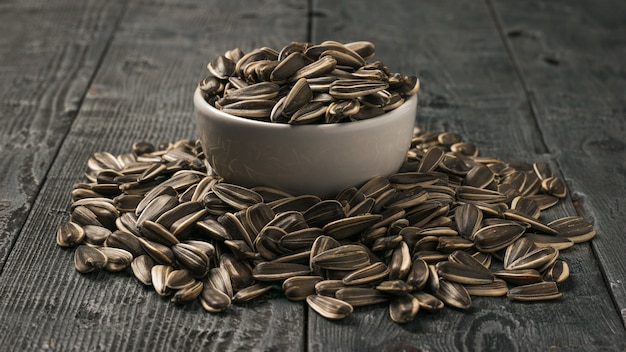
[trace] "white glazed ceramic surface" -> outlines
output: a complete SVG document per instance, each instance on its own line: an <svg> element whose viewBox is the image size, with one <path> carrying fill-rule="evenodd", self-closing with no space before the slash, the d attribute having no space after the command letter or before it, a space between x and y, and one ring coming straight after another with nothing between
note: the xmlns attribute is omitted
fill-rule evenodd
<svg viewBox="0 0 626 352"><path fill-rule="evenodd" d="M234 183L247 187L267 186L279 189L294 195L314 194L324 198L332 197L345 188L360 185L374 176L387 176L397 171L404 161L411 142L416 115L417 97L413 96L397 109L378 117L362 121L337 124L293 125L262 122L226 114L208 104L196 89L194 101L198 131L207 159L216 173L224 178L225 182Z"/></svg>

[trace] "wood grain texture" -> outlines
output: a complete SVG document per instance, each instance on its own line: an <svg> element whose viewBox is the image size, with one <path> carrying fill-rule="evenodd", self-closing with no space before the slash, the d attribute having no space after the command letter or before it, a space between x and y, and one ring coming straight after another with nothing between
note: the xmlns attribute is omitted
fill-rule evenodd
<svg viewBox="0 0 626 352"><path fill-rule="evenodd" d="M0 121L0 168L2 175L0 191L0 273L15 240L28 215L36 195L76 115L88 85L94 74L124 7L120 1L82 1L78 4L71 1L33 1L4 2L0 7L0 61Z"/></svg>
<svg viewBox="0 0 626 352"><path fill-rule="evenodd" d="M317 42L328 39L343 41L368 40L376 42L378 58L394 71L417 74L421 78L420 103L417 119L418 126L428 131L439 130L457 132L480 147L482 156L496 156L508 161L548 161L555 172L560 173L561 162L542 138L541 125L537 124L521 80L504 47L487 5L472 1L457 1L376 3L316 1L313 38ZM573 269L571 279L562 287L565 296L563 300L536 304L513 303L505 299L483 298L475 299L473 308L466 312L449 309L433 315L421 314L415 322L402 326L392 323L384 305L377 308L358 309L348 320L328 325L312 312L309 316L309 350L322 351L332 346L338 350L406 350L471 351L494 350L530 351L535 350L619 350L624 348L625 333L604 282L602 273L590 245L586 244L561 254ZM544 221L577 213L569 198L562 206L544 215ZM573 175L563 174L570 182L579 182ZM529 19L534 12L526 11Z"/></svg>
<svg viewBox="0 0 626 352"><path fill-rule="evenodd" d="M626 240L622 234L626 224L626 201L623 196L626 190L626 122L624 115L626 108L626 74L624 60L626 52L626 3L610 1L539 1L521 2L495 0L493 6L499 14L506 39L512 49L546 145L555 157L583 216L594 223L598 236L593 242L593 247L604 273L614 301L626 324L626 260L623 254L626 250ZM560 14L567 14L557 23L551 19Z"/></svg>
<svg viewBox="0 0 626 352"><path fill-rule="evenodd" d="M293 303L272 295L256 301L253 305L235 306L225 314L214 315L204 312L198 303L182 306L172 304L140 285L128 274L79 275L73 268L73 252L56 247L54 236L57 226L68 218L70 186L81 179L89 155L97 151L123 152L129 150L132 142L142 139L156 143L196 137L193 115L192 94L198 81L206 74L206 63L225 50L239 45L245 51L263 45L279 47L290 41L306 39L306 6L296 1L268 1L255 3L211 1L168 1L154 2L129 1L124 15L71 128L8 258L0 282L0 345L16 351L56 350L60 351L129 350L137 351L202 350L229 351L304 349L305 311L302 303Z"/></svg>
<svg viewBox="0 0 626 352"><path fill-rule="evenodd" d="M0 300L0 350L19 351L111 351L232 350L288 351L533 351L626 350L624 272L624 194L626 171L624 46L625 4L614 0L546 1L521 2L508 0L468 1L314 1L310 12L306 2L293 0L237 1L194 1L190 0L77 2L28 0L0 4L0 121ZM206 62L235 45L247 50L262 46L278 48L292 40L371 40L377 44L377 57L395 71L420 76L418 125L425 130L455 131L480 147L482 155L494 155L506 160L545 161L569 183L570 195L563 204L543 215L544 221L578 213L593 221L599 236L592 242L562 252L572 275L561 287L565 297L553 302L525 304L502 298L474 298L470 311L450 309L431 314L422 311L413 323L399 326L389 319L386 305L358 308L347 320L331 322L306 309L303 303L289 302L275 292L246 305L236 305L223 314L209 315L196 303L180 307L162 299L128 274L79 275L73 268L73 252L54 245L55 228L68 217L70 185L80 180L88 157L95 151L126 152L137 139L156 143L196 137L191 96L197 81L204 77ZM307 16L313 16L313 32L308 33Z"/></svg>

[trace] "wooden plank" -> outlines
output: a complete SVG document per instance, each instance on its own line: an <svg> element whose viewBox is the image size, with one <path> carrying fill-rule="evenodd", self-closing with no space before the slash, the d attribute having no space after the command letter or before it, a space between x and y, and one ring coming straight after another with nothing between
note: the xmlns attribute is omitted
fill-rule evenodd
<svg viewBox="0 0 626 352"><path fill-rule="evenodd" d="M216 350L223 351L304 349L304 305L270 295L250 304L232 307L228 313L215 315L204 312L197 302L186 306L176 306L139 284L128 274L79 275L73 268L73 251L61 249L54 244L55 228L68 218L69 192L73 183L81 180L88 157L95 151L125 152L134 141L168 142L196 136L193 114L192 95L197 83L205 74L206 63L225 50L238 46L246 51L262 45L279 47L290 41L306 39L306 6L293 1L268 1L254 8L240 2L206 1L162 1L157 3L134 1L128 3L126 12L74 123L49 173L30 215L9 257L0 281L0 345L17 350L39 350L50 349L66 351L117 350L157 351L166 350Z"/></svg>
<svg viewBox="0 0 626 352"><path fill-rule="evenodd" d="M624 117L626 78L624 59L626 44L624 21L626 17L626 4L621 1L583 1L574 3L565 1L543 1L521 2L495 0L494 7L499 14L507 41L511 48L533 106L545 143L558 162L581 214L594 223L598 236L593 242L593 247L601 266L613 299L626 324L626 260L623 255L626 250L626 240L622 234L626 225L626 202L623 196L626 189L626 121ZM561 17L563 21L552 21L556 17Z"/></svg>
<svg viewBox="0 0 626 352"><path fill-rule="evenodd" d="M392 71L419 75L423 84L419 93L420 103L417 119L419 127L430 131L445 130L459 133L480 147L482 156L496 156L508 161L547 161L559 173L559 166L541 138L542 133L535 121L518 75L507 54L486 5L470 1L443 1L432 2L399 1L390 3L318 1L314 3L313 37L315 42L330 39L341 41L370 40L377 45L377 59L383 61ZM373 308L359 309L345 321L329 323L313 313L309 314L309 351L321 351L331 347L339 351L362 350L436 350L445 351L468 350L574 350L623 349L626 335L622 328L619 315L611 304L609 293L591 247L587 244L563 252L562 256L570 265L573 277L561 287L565 297L560 301L531 304L514 303L502 298L475 298L472 310L459 311L448 308L442 312L434 314L421 313L414 322L401 326L392 323L384 305ZM544 215L544 220L575 214L571 201Z"/></svg>
<svg viewBox="0 0 626 352"><path fill-rule="evenodd" d="M88 85L95 72L123 9L122 2L82 1L78 4L71 1L27 1L3 3L0 7L0 56L2 63L0 67L0 120L0 168L3 174L0 188L0 272L24 223L47 172L75 117Z"/></svg>

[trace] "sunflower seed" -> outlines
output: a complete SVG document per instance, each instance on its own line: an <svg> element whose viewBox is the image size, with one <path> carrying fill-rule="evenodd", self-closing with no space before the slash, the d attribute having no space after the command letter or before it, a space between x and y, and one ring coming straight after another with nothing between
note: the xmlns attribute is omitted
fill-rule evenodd
<svg viewBox="0 0 626 352"><path fill-rule="evenodd" d="M378 222L384 217L379 214L364 214L345 218L344 218L328 223L323 227L323 231L328 235L338 240L347 239L357 234Z"/></svg>
<svg viewBox="0 0 626 352"><path fill-rule="evenodd" d="M81 273L96 272L106 268L108 257L97 248L85 245L81 245L76 248L74 255L74 261L76 270Z"/></svg>
<svg viewBox="0 0 626 352"><path fill-rule="evenodd" d="M444 302L435 296L421 291L415 292L410 294L419 300L420 308L432 312L443 309L444 307Z"/></svg>
<svg viewBox="0 0 626 352"><path fill-rule="evenodd" d="M387 281L383 281L379 283L375 286L376 290L386 294L395 295L405 295L414 289L414 288L402 280L389 280Z"/></svg>
<svg viewBox="0 0 626 352"><path fill-rule="evenodd" d="M532 241L536 246L541 247L552 247L556 249L561 250L566 249L572 247L575 243L571 240L565 237L560 236L546 235L539 234L535 233L531 233L527 232L524 237Z"/></svg>
<svg viewBox="0 0 626 352"><path fill-rule="evenodd" d="M198 227L201 231L212 239L223 241L232 239L231 235L228 232L224 226L217 221L211 218L196 222L197 229Z"/></svg>
<svg viewBox="0 0 626 352"><path fill-rule="evenodd" d="M173 290L178 290L195 284L196 281L189 271L185 269L181 269L177 270L173 270L168 274L166 278L165 285L169 288Z"/></svg>
<svg viewBox="0 0 626 352"><path fill-rule="evenodd" d="M469 249L474 246L474 242L459 236L442 236L438 238L438 244L436 250L440 251L444 253L451 253L456 250L465 249Z"/></svg>
<svg viewBox="0 0 626 352"><path fill-rule="evenodd" d="M350 244L328 249L321 252L312 257L311 258L311 265L326 269L335 270L357 270L370 265L369 255L362 245Z"/></svg>
<svg viewBox="0 0 626 352"><path fill-rule="evenodd" d="M200 295L200 301L202 308L211 313L218 313L223 311L227 309L231 304L231 298L226 294L210 285L205 284Z"/></svg>
<svg viewBox="0 0 626 352"><path fill-rule="evenodd" d="M292 276L307 275L310 273L310 268L306 265L294 263L283 263L265 262L261 262L253 268L252 272L254 279L261 281L273 281L284 280Z"/></svg>
<svg viewBox="0 0 626 352"><path fill-rule="evenodd" d="M279 247L279 243L281 239L287 235L286 231L279 227L273 226L265 226L261 231L257 237L254 243L256 250L264 259L268 260L272 260L279 256L282 253Z"/></svg>
<svg viewBox="0 0 626 352"><path fill-rule="evenodd" d="M505 269L509 270L522 269L536 269L540 270L545 265L554 261L558 256L559 252L556 248L549 247L535 249L529 252L510 261L510 263L505 263Z"/></svg>
<svg viewBox="0 0 626 352"><path fill-rule="evenodd" d="M496 277L514 285L525 285L535 283L542 281L542 276L537 270L533 269L518 269L508 270L504 269L502 270L498 270L493 273Z"/></svg>
<svg viewBox="0 0 626 352"><path fill-rule="evenodd" d="M344 285L359 285L367 283L371 283L383 280L385 278L389 275L389 270L386 264L382 262L376 262L372 264L367 266L360 269L355 270L343 277L342 281Z"/></svg>
<svg viewBox="0 0 626 352"><path fill-rule="evenodd" d="M282 213L277 214L266 226L273 226L281 228L287 233L295 231L304 229L309 227L301 212L295 211L287 211Z"/></svg>
<svg viewBox="0 0 626 352"><path fill-rule="evenodd" d="M232 290L237 291L241 290L253 284L254 280L252 272L252 267L245 261L239 259L230 253L223 253L220 257L220 267L223 268L228 275L230 279Z"/></svg>
<svg viewBox="0 0 626 352"><path fill-rule="evenodd" d="M171 265L175 261L175 257L173 251L169 247L159 243L143 238L139 238L141 245L144 250L156 263L163 264Z"/></svg>
<svg viewBox="0 0 626 352"><path fill-rule="evenodd" d="M514 209L508 209L502 213L505 219L508 219L520 222L529 224L531 228L532 228L543 233L557 235L558 231L543 223L525 214Z"/></svg>
<svg viewBox="0 0 626 352"><path fill-rule="evenodd" d="M179 203L177 197L166 194L163 194L156 197L146 205L142 212L137 214L138 216L137 223L139 228L141 229L145 221L148 220L154 222L156 222L158 218L166 212L176 207Z"/></svg>
<svg viewBox="0 0 626 352"><path fill-rule="evenodd" d="M271 208L274 213L280 213L289 211L293 211L304 212L314 206L322 200L318 197L313 195L303 195L297 196L283 198L271 203Z"/></svg>
<svg viewBox="0 0 626 352"><path fill-rule="evenodd" d="M315 285L324 279L320 276L293 276L285 280L282 285L282 289L285 295L289 300L296 301L306 300L307 297L315 294Z"/></svg>
<svg viewBox="0 0 626 352"><path fill-rule="evenodd" d="M372 251L379 252L388 250L392 250L399 244L403 241L403 237L399 234L395 236L385 236L387 233L387 228L383 227L378 228L385 232L379 237L375 238L374 242L370 247ZM370 234L371 239L372 234Z"/></svg>
<svg viewBox="0 0 626 352"><path fill-rule="evenodd" d="M232 299L232 302L238 303L247 302L253 299L258 297L272 289L272 285L270 285L263 283L257 283L244 288L238 291L235 294Z"/></svg>
<svg viewBox="0 0 626 352"><path fill-rule="evenodd" d="M225 268L221 267L210 268L209 274L207 278L206 284L211 286L224 293L232 298L234 293L231 280L229 275Z"/></svg>
<svg viewBox="0 0 626 352"><path fill-rule="evenodd" d="M400 324L404 324L413 321L417 314L419 310L420 304L419 300L413 295L404 295L392 299L389 305L389 314L391 319L395 322Z"/></svg>
<svg viewBox="0 0 626 352"><path fill-rule="evenodd" d="M365 60L369 59L374 56L375 48L374 44L368 41L354 41L356 42L345 43L345 47L355 52Z"/></svg>
<svg viewBox="0 0 626 352"><path fill-rule="evenodd" d="M180 242L170 231L160 224L149 220L144 220L143 225L141 233L147 238L153 241L158 243L170 247Z"/></svg>
<svg viewBox="0 0 626 352"><path fill-rule="evenodd" d="M530 198L521 196L517 196L512 200L511 205L511 209L513 209L523 213L535 219L538 219L540 214L540 210L539 206L536 201Z"/></svg>
<svg viewBox="0 0 626 352"><path fill-rule="evenodd" d="M198 298L202 292L204 287L203 282L199 281L195 281L192 283L185 287L178 290L172 295L171 302L176 303L186 303L191 302Z"/></svg>
<svg viewBox="0 0 626 352"><path fill-rule="evenodd" d="M567 263L561 260L556 260L553 264L546 269L542 278L546 281L553 281L557 283L561 283L565 281L569 276L570 270L569 272L569 267Z"/></svg>
<svg viewBox="0 0 626 352"><path fill-rule="evenodd" d="M353 312L353 306L347 302L336 298L318 295L311 295L306 298L306 301L310 308L325 318L333 320L344 319Z"/></svg>
<svg viewBox="0 0 626 352"><path fill-rule="evenodd" d="M306 250L310 250L313 244L317 238L323 234L323 231L319 228L308 228L289 233L282 237L279 241L278 245L279 249L289 252L293 252Z"/></svg>
<svg viewBox="0 0 626 352"><path fill-rule="evenodd" d="M237 185L220 182L213 185L212 189L219 198L234 208L239 210L244 209L255 204L263 202L263 198L257 193L249 189Z"/></svg>
<svg viewBox="0 0 626 352"><path fill-rule="evenodd" d="M151 257L147 255L141 255L132 260L131 267L133 274L138 281L147 286L153 285L152 284L151 268L155 265Z"/></svg>
<svg viewBox="0 0 626 352"><path fill-rule="evenodd" d="M228 236L234 240L239 240L245 242L249 248L253 248L253 241L251 236L241 222L237 216L232 213L228 212L218 217L218 222L221 224L228 234Z"/></svg>
<svg viewBox="0 0 626 352"><path fill-rule="evenodd" d="M337 62L332 56L325 56L301 68L294 73L288 81L296 81L300 79L304 78L308 79L322 76L329 73L335 69Z"/></svg>
<svg viewBox="0 0 626 352"><path fill-rule="evenodd" d="M434 170L444 158L445 152L442 148L437 147L433 147L428 149L428 150L421 160L417 170L419 172L429 172Z"/></svg>
<svg viewBox="0 0 626 352"><path fill-rule="evenodd" d="M515 288L510 289L507 295L511 300L528 301L533 301L557 299L563 295L558 291L557 282L539 282L532 284L514 287Z"/></svg>
<svg viewBox="0 0 626 352"><path fill-rule="evenodd" d="M172 266L166 265L162 265L158 264L160 265L155 265L151 268L151 272L152 284L156 292L160 296L169 296L171 293L171 289L167 287L167 278L172 271L174 270Z"/></svg>
<svg viewBox="0 0 626 352"><path fill-rule="evenodd" d="M596 233L592 225L583 218L579 216L572 216L558 219L548 223L549 228L556 232L558 236L567 238L575 243L579 243L587 241L595 237Z"/></svg>
<svg viewBox="0 0 626 352"><path fill-rule="evenodd" d="M352 98L353 99L348 99L333 101L330 103L325 111L325 118L324 120L326 124L340 122L345 120L356 114L360 111L361 105L358 99ZM332 89L332 83L331 86Z"/></svg>
<svg viewBox="0 0 626 352"><path fill-rule="evenodd" d="M290 117L297 111L311 101L313 97L313 93L305 78L299 78L295 83L287 95L283 104L283 110L282 112L285 116Z"/></svg>
<svg viewBox="0 0 626 352"><path fill-rule="evenodd" d="M521 237L506 248L503 259L503 263L505 267L511 265L511 263L519 258L524 256L530 252L538 248L535 244L526 237Z"/></svg>
<svg viewBox="0 0 626 352"><path fill-rule="evenodd" d="M209 63L207 67L209 71L216 77L220 79L225 79L231 76L235 73L235 62L225 56L221 55L217 56L215 60Z"/></svg>
<svg viewBox="0 0 626 352"><path fill-rule="evenodd" d="M411 255L407 244L403 240L393 249L389 265L389 280L404 279L410 270L411 269L412 261Z"/></svg>
<svg viewBox="0 0 626 352"><path fill-rule="evenodd" d="M540 210L544 210L549 208L555 205L559 202L559 198L550 195L544 194L534 194L526 197L535 201Z"/></svg>
<svg viewBox="0 0 626 352"><path fill-rule="evenodd" d="M312 61L305 56L304 56L301 51L293 52L289 53L286 57L281 57L281 55L285 55L286 51L283 49L279 55L279 61L278 65L274 68L270 76L270 80L274 82L280 83L285 82L291 78L297 71L305 66Z"/></svg>
<svg viewBox="0 0 626 352"><path fill-rule="evenodd" d="M503 223L483 227L475 233L474 240L478 249L487 252L494 252L506 247L524 234L525 230L524 227L513 222Z"/></svg>
<svg viewBox="0 0 626 352"><path fill-rule="evenodd" d="M350 99L362 97L366 95L375 93L383 90L389 87L388 83L381 81L374 81L362 79L340 79L331 83L329 90L330 95L337 99Z"/></svg>
<svg viewBox="0 0 626 352"><path fill-rule="evenodd" d="M387 301L388 297L384 295L379 291L373 288L359 287L347 287L339 290L335 294L336 298L341 300L347 302L354 307L359 306L363 306L375 304Z"/></svg>
<svg viewBox="0 0 626 352"><path fill-rule="evenodd" d="M180 265L189 270L192 275L197 278L202 278L209 272L210 266L210 258L203 249L195 245L188 243L177 243L170 248L173 255L180 264Z"/></svg>
<svg viewBox="0 0 626 352"><path fill-rule="evenodd" d="M182 228L178 230L179 234L183 230L181 224L183 224L187 219L195 217L199 219L207 212L202 203L198 202L187 201L179 204L168 210L161 215L156 220L152 220L167 229L173 232L174 228ZM194 223L198 220L192 220Z"/></svg>
<svg viewBox="0 0 626 352"><path fill-rule="evenodd" d="M89 244L98 246L102 246L110 235L113 233L108 229L102 226L94 225L84 225L83 228L84 237L83 240L86 244Z"/></svg>
<svg viewBox="0 0 626 352"><path fill-rule="evenodd" d="M123 249L110 247L102 247L98 250L107 257L107 261L104 269L110 272L116 272L121 271L129 267L133 260L133 254Z"/></svg>
<svg viewBox="0 0 626 352"><path fill-rule="evenodd" d="M247 100L237 101L223 106L221 110L226 113L233 115L259 120L269 121L269 117L273 108L276 103L274 100L260 99L253 100Z"/></svg>
<svg viewBox="0 0 626 352"><path fill-rule="evenodd" d="M541 182L541 188L547 193L558 198L565 198L567 191L565 183L561 179L557 177L552 176L544 179Z"/></svg>
<svg viewBox="0 0 626 352"><path fill-rule="evenodd" d="M77 245L81 244L85 236L85 233L82 227L75 223L71 222L67 222L60 225L57 230L56 242L58 246L65 247L73 247Z"/></svg>
<svg viewBox="0 0 626 352"><path fill-rule="evenodd" d="M471 300L470 296L468 292L463 285L443 279L439 280L439 288L435 291L435 295L440 299L446 304L456 308L463 309L468 309L471 305Z"/></svg>
<svg viewBox="0 0 626 352"><path fill-rule="evenodd" d="M494 179L495 175L488 167L484 165L478 164L468 171L465 177L464 182L465 186L470 186L478 188L484 188L491 183Z"/></svg>
<svg viewBox="0 0 626 352"><path fill-rule="evenodd" d="M493 274L487 269L481 266L463 264L450 261L444 261L437 263L436 268L439 276L447 280L464 284L470 284L474 285L487 284L493 282L494 278Z"/></svg>
<svg viewBox="0 0 626 352"><path fill-rule="evenodd" d="M495 279L493 282L485 284L468 284L464 285L468 293L472 296L485 296L492 297L503 296L508 293L508 289L507 282L501 279Z"/></svg>
<svg viewBox="0 0 626 352"><path fill-rule="evenodd" d="M323 228L326 224L345 217L344 209L340 202L336 200L324 200L313 205L308 209L303 212L303 216L307 224L311 227L316 227Z"/></svg>

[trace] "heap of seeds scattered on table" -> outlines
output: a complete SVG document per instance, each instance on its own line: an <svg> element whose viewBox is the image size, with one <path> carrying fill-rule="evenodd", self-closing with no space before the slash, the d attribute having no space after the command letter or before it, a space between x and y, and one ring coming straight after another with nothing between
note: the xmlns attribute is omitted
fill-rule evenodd
<svg viewBox="0 0 626 352"><path fill-rule="evenodd" d="M477 157L477 148L454 133L417 133L404 165L394 176L375 178L340 193L333 199L323 199L310 195L294 196L266 187L247 189L208 174L199 142L183 140L158 149L147 143L136 143L131 152L116 156L105 152L96 153L88 161L87 183L76 183L71 192L72 202L70 220L58 227L57 242L61 247L75 247L74 258L76 269L82 274L102 270L114 272L130 269L140 283L153 286L157 294L170 297L173 303L189 302L199 298L202 307L211 313L226 310L232 303L248 301L273 289L282 290L289 300L306 300L312 309L328 319L340 319L351 313L354 307L389 301L390 318L399 323L412 321L419 309L436 310L447 305L462 309L470 307L472 296L507 296L516 300L543 300L561 297L558 287L570 274L566 263L558 259L560 251L593 237L596 231L581 216L564 217L545 224L540 219L540 211L554 205L567 194L562 180L552 174L546 163L506 163L493 158ZM493 259L503 262L500 270L489 270Z"/></svg>
<svg viewBox="0 0 626 352"><path fill-rule="evenodd" d="M464 310L471 306L471 296L508 296L511 300L532 301L560 298L559 284L570 276L567 263L559 259L559 252L596 236L592 225L580 216L570 216L547 222L540 213L566 197L566 184L545 163L507 162L479 155L477 147L453 132L427 132L416 130L406 161L398 172L385 178L381 176L342 191L330 200L311 195L293 195L266 187L243 188L213 174L198 140L182 140L158 147L148 142L136 142L130 152L115 156L107 152L96 152L87 162L86 182L74 184L71 194L72 203L69 220L58 227L55 241L61 247L74 247L74 265L79 273L130 271L142 285L152 286L157 294L180 304L198 300L203 308L211 313L228 310L232 303L251 301L271 290L280 290L288 300L305 300L309 307L327 319L342 319L353 312L353 307L388 302L390 319L400 324L412 321L420 310L434 311L449 306Z"/></svg>

